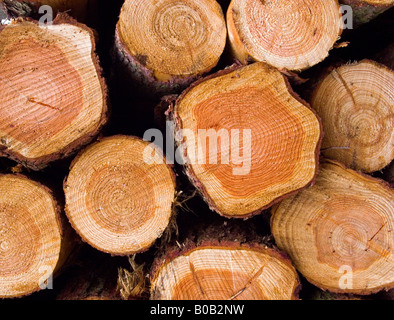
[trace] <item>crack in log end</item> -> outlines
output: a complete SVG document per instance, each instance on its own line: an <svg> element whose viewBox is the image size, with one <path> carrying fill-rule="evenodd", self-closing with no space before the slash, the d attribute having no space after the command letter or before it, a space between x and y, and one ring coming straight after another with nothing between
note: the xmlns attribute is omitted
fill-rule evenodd
<svg viewBox="0 0 394 320"><path fill-rule="evenodd" d="M190 270L192 274L193 278L199 289L202 295L205 296L205 293L197 276L194 265L189 259L189 264Z"/></svg>
<svg viewBox="0 0 394 320"><path fill-rule="evenodd" d="M27 101L29 102L36 103L36 104L50 108L54 110L60 111L60 109L52 106L48 104L46 104L42 102L36 101L35 98L28 98Z"/></svg>
<svg viewBox="0 0 394 320"><path fill-rule="evenodd" d="M387 223L386 221L379 229L368 241L369 242L373 240L382 230L386 225Z"/></svg>

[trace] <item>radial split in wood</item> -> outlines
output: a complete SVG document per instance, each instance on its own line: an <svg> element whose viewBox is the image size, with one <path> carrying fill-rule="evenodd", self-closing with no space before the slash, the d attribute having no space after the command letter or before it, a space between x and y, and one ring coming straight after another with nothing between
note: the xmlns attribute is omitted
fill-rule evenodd
<svg viewBox="0 0 394 320"><path fill-rule="evenodd" d="M323 164L314 186L297 194L283 201L273 208L272 225L272 232L278 247L289 254L298 271L302 273L310 282L323 289L342 293L369 294L384 289L388 289L394 287L394 239L393 235L394 219L394 192L384 181L375 179L348 169L336 162L328 161Z"/></svg>
<svg viewBox="0 0 394 320"><path fill-rule="evenodd" d="M188 176L194 184L201 192L211 208L224 216L246 218L258 213L289 194L309 185L315 177L321 138L321 125L314 112L299 99L294 96L286 79L279 71L263 63L258 62L232 71L228 70L207 78L197 83L183 93L177 101L170 117L175 123L175 136L180 147Z"/></svg>
<svg viewBox="0 0 394 320"><path fill-rule="evenodd" d="M54 272L58 262L61 251L62 233L58 212L58 206L50 193L46 188L23 176L17 175L0 175L0 298L21 297L51 286Z"/></svg>
<svg viewBox="0 0 394 320"><path fill-rule="evenodd" d="M147 250L157 238L161 236L168 224L172 213L172 206L175 195L175 184L172 169L166 164L162 156L148 143L138 138L123 136L115 136L106 138L82 151L72 164L69 175L65 183L64 188L66 199L66 213L73 227L86 242L99 250L116 255L127 255ZM144 156L146 152L154 155L152 161L158 164L149 164L145 162Z"/></svg>
<svg viewBox="0 0 394 320"><path fill-rule="evenodd" d="M126 0L122 8L116 30L116 52L133 79L137 83L147 89L151 94L176 92L185 87L198 77L214 68L221 57L226 41L226 27L222 9L216 1L210 0Z"/></svg>
<svg viewBox="0 0 394 320"><path fill-rule="evenodd" d="M243 63L247 63L249 60L266 62L280 69L295 70L301 70L306 69L324 60L342 32L342 22L339 4L336 0L273 0L269 1L253 0L232 0L227 12L227 23L230 43L234 56Z"/></svg>
<svg viewBox="0 0 394 320"><path fill-rule="evenodd" d="M394 158L394 72L387 68L372 61L364 60L358 63L340 66L324 77L316 89L311 100L311 105L321 117L325 134L322 146L324 156L341 162L351 168L369 173L382 169L388 165Z"/></svg>
<svg viewBox="0 0 394 320"><path fill-rule="evenodd" d="M174 258L169 259L162 263L154 273L151 282L151 300L292 300L297 298L299 283L298 276L290 261L275 250L260 246L249 247L241 246L234 243L228 243L224 245L202 245L187 251Z"/></svg>
<svg viewBox="0 0 394 320"><path fill-rule="evenodd" d="M71 154L74 150L91 141L101 128L106 120L106 88L95 52L93 32L84 25L77 23L66 15L58 15L52 25L42 25L37 22L19 21L6 26L0 29L0 134L1 154L6 156L36 170L41 169L53 161Z"/></svg>

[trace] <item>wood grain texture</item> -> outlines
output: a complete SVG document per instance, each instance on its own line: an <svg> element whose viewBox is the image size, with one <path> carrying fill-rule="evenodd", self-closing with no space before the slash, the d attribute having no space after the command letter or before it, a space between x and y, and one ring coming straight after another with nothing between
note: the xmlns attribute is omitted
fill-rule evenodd
<svg viewBox="0 0 394 320"><path fill-rule="evenodd" d="M40 286L45 285L45 281L52 277L58 265L62 248L63 231L61 224L59 207L49 190L43 186L21 175L0 175L0 298L9 298L25 296L37 291L41 290Z"/></svg>
<svg viewBox="0 0 394 320"><path fill-rule="evenodd" d="M184 252L175 257L163 262L154 274L151 283L151 300L290 300L297 299L297 290L299 283L297 273L289 260L276 251L263 246L242 246L236 243L216 244L202 244L202 245Z"/></svg>
<svg viewBox="0 0 394 320"><path fill-rule="evenodd" d="M64 185L64 190L66 198L66 213L72 225L82 239L97 249L115 255L128 255L147 250L162 234L169 222L172 212L172 205L175 198L175 183L172 169L165 163L162 155L156 153L153 159L162 164L149 164L145 162L143 154L147 149L151 154L156 152L149 143L138 138L126 136L115 136L105 138L82 151L74 161Z"/></svg>
<svg viewBox="0 0 394 320"><path fill-rule="evenodd" d="M341 162L354 169L369 173L384 169L394 158L394 75L393 71L373 61L364 60L356 63L343 65L334 69L323 77L314 92L311 101L311 105L321 117L325 134L322 146L324 156Z"/></svg>
<svg viewBox="0 0 394 320"><path fill-rule="evenodd" d="M316 174L321 137L321 124L313 111L302 101L293 94L288 83L283 75L275 69L263 63L256 63L234 70L227 70L200 81L184 92L177 100L170 117L175 123L175 136L180 148L187 174L194 185L199 189L211 208L220 214L227 217L247 218L258 213L289 194L307 186L312 182ZM210 137L200 132L212 130L218 135ZM249 130L250 137L247 137L244 130ZM235 135L234 130L238 130L238 141Z"/></svg>
<svg viewBox="0 0 394 320"><path fill-rule="evenodd" d="M321 165L321 169L314 186L297 194L283 201L273 208L271 226L276 243L280 249L288 253L297 269L301 273L312 283L322 289L340 293L369 294L385 289L391 289L394 285L394 271L393 267L394 257L393 245L394 205L394 192L385 182L346 168L339 163L328 160Z"/></svg>

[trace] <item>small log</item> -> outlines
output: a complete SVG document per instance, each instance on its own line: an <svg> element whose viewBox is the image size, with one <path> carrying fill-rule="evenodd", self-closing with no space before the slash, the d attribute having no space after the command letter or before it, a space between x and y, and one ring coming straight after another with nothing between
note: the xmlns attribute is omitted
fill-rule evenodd
<svg viewBox="0 0 394 320"><path fill-rule="evenodd" d="M258 0L232 0L227 11L227 23L229 38L233 56L245 64L251 61L263 61L277 68L297 71L306 69L324 60L327 56L342 32L342 22L339 4L337 0L295 0L291 1L281 0L262 1Z"/></svg>
<svg viewBox="0 0 394 320"><path fill-rule="evenodd" d="M258 62L244 67L225 70L195 83L178 98L173 109L169 111L169 119L174 122L176 140L179 146L181 161L185 166L186 173L193 184L201 193L211 209L226 217L235 218L248 218L259 213L284 197L311 184L316 174L321 137L321 124L313 111L293 93L287 80L279 71L263 63Z"/></svg>
<svg viewBox="0 0 394 320"><path fill-rule="evenodd" d="M298 299L299 279L296 271L287 257L275 249L260 245L248 245L235 242L220 242L212 240L194 247L190 246L181 250L167 251L163 257L155 261L155 265L151 275L151 300L294 300Z"/></svg>
<svg viewBox="0 0 394 320"><path fill-rule="evenodd" d="M6 174L0 176L0 298L12 298L26 296L45 288L53 285L51 282L55 273L61 268L68 253L68 244L63 232L64 228L61 221L59 206L48 189L40 184L21 175Z"/></svg>
<svg viewBox="0 0 394 320"><path fill-rule="evenodd" d="M106 121L107 115L107 90L95 51L95 42L92 30L63 14L59 14L52 25L41 25L35 21L18 20L6 26L0 27L0 98L2 105L0 112L0 155L9 157L34 170L39 170L45 167L51 162L70 155L82 146L90 142L98 133Z"/></svg>
<svg viewBox="0 0 394 320"><path fill-rule="evenodd" d="M226 26L224 16L221 7L216 1L208 0L184 0L175 2L170 0L126 0L122 7L116 28L115 43L115 54L116 58L127 72L132 82L137 85L136 91L143 90L151 95L159 95L173 93L178 93L203 74L208 72L217 65L226 44Z"/></svg>
<svg viewBox="0 0 394 320"><path fill-rule="evenodd" d="M172 214L172 206L175 196L175 179L172 169L166 164L163 156L150 144L138 138L125 136L115 136L105 138L82 151L72 163L69 174L64 184L66 203L65 210L71 224L84 241L99 250L115 255L129 255L147 250L162 234L169 222ZM152 156L153 164L148 164L143 154Z"/></svg>
<svg viewBox="0 0 394 320"><path fill-rule="evenodd" d="M365 60L352 64L348 64L335 68L323 77L312 94L311 105L321 117L325 134L322 145L322 152L325 157L339 161L351 168L369 173L384 169L394 158L394 137L393 133L394 121L394 72L382 65L370 60Z"/></svg>
<svg viewBox="0 0 394 320"><path fill-rule="evenodd" d="M374 19L381 14L394 6L394 0L338 0L343 5L348 5L352 8L353 14L353 27L356 28L363 24L367 23Z"/></svg>
<svg viewBox="0 0 394 320"><path fill-rule="evenodd" d="M346 293L366 295L394 287L394 238L392 234L394 219L394 192L385 181L360 174L334 161L328 160L321 165L321 169L314 186L297 194L283 201L273 208L271 226L276 245L282 250L288 253L296 268L310 282L321 289L339 293Z"/></svg>

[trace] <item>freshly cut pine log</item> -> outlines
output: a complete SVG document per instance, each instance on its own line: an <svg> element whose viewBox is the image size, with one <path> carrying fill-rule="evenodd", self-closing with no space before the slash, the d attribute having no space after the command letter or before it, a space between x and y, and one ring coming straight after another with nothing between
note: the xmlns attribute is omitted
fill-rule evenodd
<svg viewBox="0 0 394 320"><path fill-rule="evenodd" d="M127 71L133 82L140 86L139 90L144 89L151 94L159 94L178 93L203 74L207 73L216 66L223 52L226 42L226 26L224 16L220 6L215 0L181 0L177 1L167 0L126 0L122 7L116 29L115 44L115 54L122 65Z"/></svg>
<svg viewBox="0 0 394 320"><path fill-rule="evenodd" d="M321 165L321 169L314 186L297 194L283 201L273 208L271 225L274 238L278 247L288 253L298 271L303 274L308 281L322 289L340 293L349 293L365 295L394 287L394 239L393 235L394 213L394 192L383 180L379 180L346 168L339 163L328 160Z"/></svg>
<svg viewBox="0 0 394 320"><path fill-rule="evenodd" d="M353 13L353 27L355 28L372 20L382 13L394 6L394 0L338 0L342 4L351 6Z"/></svg>
<svg viewBox="0 0 394 320"><path fill-rule="evenodd" d="M64 249L63 234L58 205L50 192L47 188L21 175L6 174L0 176L0 298L9 298L25 296L50 286L53 279L53 275L59 267L62 259L62 253Z"/></svg>
<svg viewBox="0 0 394 320"><path fill-rule="evenodd" d="M226 217L247 218L259 213L281 199L311 184L316 174L321 138L321 124L314 112L293 93L285 77L277 70L264 63L257 62L240 68L230 68L195 83L178 98L175 104L169 112L169 119L174 122L175 138L177 142L181 164L185 164L185 170L190 180L201 193L211 209Z"/></svg>
<svg viewBox="0 0 394 320"><path fill-rule="evenodd" d="M147 142L135 137L123 136L106 137L82 151L72 163L69 175L64 185L66 204L65 210L71 224L84 241L99 250L115 255L129 255L147 250L162 234L168 224L172 214L172 207L175 196L175 181L173 171L167 164L160 152Z"/></svg>
<svg viewBox="0 0 394 320"><path fill-rule="evenodd" d="M56 296L56 300L119 300L120 296L117 287L117 283L118 269L122 262L120 261L124 257L109 257L103 253L86 246L79 253L79 258L76 258L74 262L59 278L56 285L57 291Z"/></svg>
<svg viewBox="0 0 394 320"><path fill-rule="evenodd" d="M394 158L394 72L384 66L368 59L363 61L334 68L331 72L324 76L313 93L311 100L311 105L321 117L325 134L322 146L324 156L341 162L354 169L369 173L380 170L387 166Z"/></svg>
<svg viewBox="0 0 394 320"><path fill-rule="evenodd" d="M227 242L221 243L212 241L196 246L178 251L168 252L164 260L157 261L151 276L151 300L294 300L298 299L299 279L296 271L288 258L277 250L259 245L248 246L233 242Z"/></svg>
<svg viewBox="0 0 394 320"><path fill-rule="evenodd" d="M34 170L42 169L52 161L65 157L93 139L101 129L107 118L107 92L105 82L101 75L101 70L95 51L95 41L92 30L63 14L59 14L52 25L41 26L37 22L19 20L0 28L0 138L1 155L11 158Z"/></svg>
<svg viewBox="0 0 394 320"><path fill-rule="evenodd" d="M46 5L52 7L52 13L55 15L60 12L65 12L75 18L79 21L85 22L88 17L89 7L97 0L0 0L4 3L9 13L13 17L37 17L37 15L45 14L49 12L40 12L40 7Z"/></svg>
<svg viewBox="0 0 394 320"><path fill-rule="evenodd" d="M306 69L320 62L326 58L341 34L342 30L342 22L339 4L337 0L273 0L269 1L253 0L232 0L227 12L227 24L230 44L234 57L244 64L250 61L263 61L277 68L297 71Z"/></svg>

